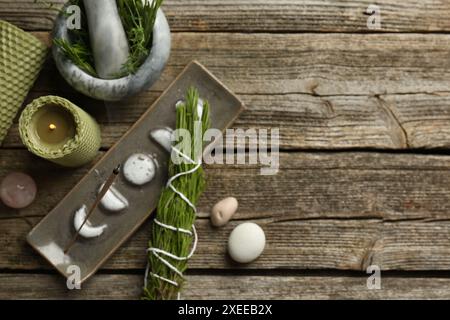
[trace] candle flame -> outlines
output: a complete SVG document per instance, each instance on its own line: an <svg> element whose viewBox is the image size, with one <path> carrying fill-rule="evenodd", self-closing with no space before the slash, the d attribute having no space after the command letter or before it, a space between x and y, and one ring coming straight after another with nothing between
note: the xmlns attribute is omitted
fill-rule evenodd
<svg viewBox="0 0 450 320"><path fill-rule="evenodd" d="M56 125L54 124L50 124L49 127L50 130L52 131L56 129Z"/></svg>

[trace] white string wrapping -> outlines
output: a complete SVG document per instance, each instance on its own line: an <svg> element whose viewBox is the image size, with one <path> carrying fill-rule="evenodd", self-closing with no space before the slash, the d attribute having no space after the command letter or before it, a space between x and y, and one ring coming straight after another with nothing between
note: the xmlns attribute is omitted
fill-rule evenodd
<svg viewBox="0 0 450 320"><path fill-rule="evenodd" d="M193 255L196 249L198 241L198 238L195 226L192 224L192 231L172 226L161 222L154 218L154 222L161 227L177 232L187 234L194 237L194 242L190 253L185 257L180 257L159 248L151 247L146 250L150 252L172 271L184 279L184 277L181 271L163 257L164 256L171 258L178 261L182 261L190 259ZM192 208L195 214L198 212L194 204L182 193L174 187L173 182L181 176L192 174L200 168L201 164L201 159L197 162L196 162L176 148L172 146L172 150L182 157L190 163L195 165L195 167L187 171L181 172L171 177L168 181L166 187L170 188L174 192ZM178 287L179 285L176 281L168 279L152 272L150 272L150 266L147 261L147 265L144 278L144 288L147 284L148 275L166 282L174 286ZM178 299L180 299L180 295L178 292Z"/></svg>

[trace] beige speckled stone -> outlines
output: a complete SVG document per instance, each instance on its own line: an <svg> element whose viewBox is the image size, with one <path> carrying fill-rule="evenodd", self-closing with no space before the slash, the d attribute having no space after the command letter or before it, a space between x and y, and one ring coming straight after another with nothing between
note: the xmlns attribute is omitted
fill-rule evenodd
<svg viewBox="0 0 450 320"><path fill-rule="evenodd" d="M213 208L210 216L211 224L214 226L219 227L223 226L228 223L237 210L238 206L238 202L236 198L232 197L227 198L223 199L215 204Z"/></svg>

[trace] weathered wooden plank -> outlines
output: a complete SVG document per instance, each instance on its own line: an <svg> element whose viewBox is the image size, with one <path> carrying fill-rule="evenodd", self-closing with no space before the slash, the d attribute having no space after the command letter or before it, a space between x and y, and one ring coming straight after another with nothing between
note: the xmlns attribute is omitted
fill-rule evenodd
<svg viewBox="0 0 450 320"><path fill-rule="evenodd" d="M187 287L182 291L181 298L186 300L195 299L218 299L222 300L237 299L247 300L262 299L270 300L275 299L450 299L450 279L443 277L408 276L404 278L388 275L382 275L382 288L378 290L368 290L366 284L367 279L365 275L357 276L334 275L324 276L245 276L189 275L187 279ZM63 279L57 275L25 274L0 274L0 280L2 284L0 291L0 299L136 299L140 299L143 275L95 275L83 285L81 290L68 290Z"/></svg>
<svg viewBox="0 0 450 320"><path fill-rule="evenodd" d="M450 49L442 44L450 42L450 35L395 34L251 34L178 33L173 36L174 47L169 64L174 69L169 69L153 89L164 89L159 86L164 84L171 72L175 74L191 60L195 58L205 65L234 91L238 93L257 94L271 94L304 93L323 96L330 95L362 95L447 92L450 83L448 54Z"/></svg>
<svg viewBox="0 0 450 320"><path fill-rule="evenodd" d="M280 148L285 149L322 149L368 148L383 149L428 148L448 148L450 144L450 119L449 115L450 96L422 94L414 95L389 95L380 97L360 96L347 96L317 97L301 94L289 94L285 95L240 95L247 108L234 124L232 129L268 129L280 129ZM110 148L153 102L158 96L158 92L151 91L122 103L116 103L109 105L89 99L77 94L71 94L71 100L84 107L99 120L102 126L103 148ZM12 148L19 148L23 146L18 132L17 122L12 128L2 146ZM57 94L67 96L58 92L33 92L26 101L43 94ZM396 119L390 110L395 108L397 115ZM389 103L389 109L383 107Z"/></svg>
<svg viewBox="0 0 450 320"><path fill-rule="evenodd" d="M294 0L225 0L166 0L163 7L173 31L199 31L278 32L370 32L367 26L368 15L365 13L369 5L376 4L380 6L381 22L381 32L441 32L450 30L450 4L444 0L410 0L404 3L400 3L389 0L382 0L374 2L370 0L349 1L315 0L310 1ZM59 5L65 0L50 0L41 2L54 3L55 7L49 7L44 4L34 3L34 0L0 0L0 17L28 30L51 30Z"/></svg>
<svg viewBox="0 0 450 320"><path fill-rule="evenodd" d="M315 149L366 148L389 149L422 148L448 148L450 144L449 130L450 126L449 105L450 68L447 49L438 45L450 41L450 35L322 35L318 34L300 35L288 35L202 34L182 33L174 35L172 58L160 81L149 91L131 99L117 103L106 103L93 100L76 93L62 80L52 62L46 65L27 101L40 95L53 94L65 96L88 110L103 124L104 148L111 146L150 105L190 60L199 59L244 99L247 109L235 123L235 128L248 128L263 129L280 128L281 149ZM16 126L3 144L8 147L20 147L20 143ZM41 38L46 39L47 33L37 33Z"/></svg>
<svg viewBox="0 0 450 320"><path fill-rule="evenodd" d="M325 99L303 95L255 96L241 95L247 108L241 116L237 119L232 128L245 130L249 129L262 130L280 129L280 145L282 149L302 148L306 149L323 148L329 149L352 148L365 148L394 149L407 147L405 141L384 117L384 113L371 98L363 97L332 97ZM101 122L102 134L102 148L109 148L126 132L131 125L156 98L156 93L150 92L135 99L129 100L118 107L114 106L106 107L101 103L77 96L71 100L88 109ZM442 134L441 127L447 128L445 119L439 126L430 128L423 137L428 139L424 143L428 147L447 144L448 136ZM2 145L8 148L18 148L23 147L16 122ZM419 127L433 124L428 121L419 123ZM439 140L431 139L439 134ZM410 141L410 147L414 147L414 141ZM417 128L412 128L413 133Z"/></svg>
<svg viewBox="0 0 450 320"><path fill-rule="evenodd" d="M449 192L450 174L448 170L450 157L404 154L350 153L325 154L320 153L282 153L280 159L281 167L279 173L273 176L261 176L258 166L236 165L232 166L214 165L206 169L209 185L199 204L200 217L206 218L211 207L218 199L233 195L239 198L240 206L234 222L224 228L214 230L207 219L199 219L198 226L200 241L197 253L189 265L194 268L270 268L364 270L368 264L376 263L386 270L426 270L450 268L450 249ZM23 150L2 150L0 157L0 177L12 170L28 171L37 178L40 192L38 201L29 208L17 212L2 207L0 230L0 268L36 269L49 267L25 244L25 236L31 228L47 211L47 207L55 205L86 169L58 174L51 165L42 160L37 160ZM231 229L239 222L255 219L262 225L267 235L268 245L264 254L258 261L247 266L237 266L228 259L226 253L226 242ZM143 268L145 264L145 252L150 228L147 223L132 239L129 243L121 248L104 267L111 269L130 269Z"/></svg>
<svg viewBox="0 0 450 320"><path fill-rule="evenodd" d="M450 182L450 157L406 154L366 153L354 153L281 153L279 159L280 168L277 175L269 176L260 175L261 165L206 165L208 186L199 203L199 209L201 216L205 217L215 202L223 197L234 195L240 199L240 207L236 219L263 218L289 219L324 218L382 218L386 220L411 219L446 219L450 210L450 196L448 189ZM38 200L29 207L21 210L14 210L1 207L0 217L29 216L43 216L58 203L87 171L88 167L77 169L62 169L23 150L0 150L0 178L12 171L24 171L29 173L36 179L39 189Z"/></svg>
<svg viewBox="0 0 450 320"><path fill-rule="evenodd" d="M448 148L450 145L449 133L450 127L450 93L441 93L439 94L420 94L408 95L386 96L376 98L381 105L385 105L389 113L391 113L391 118L397 125L397 132L402 130L405 143L407 147L418 148L437 148L441 147ZM402 136L401 132L397 136ZM392 129L390 133L394 134Z"/></svg>
<svg viewBox="0 0 450 320"><path fill-rule="evenodd" d="M242 218L261 217L261 212L266 212L265 217L272 217L271 206L278 206L279 217L296 216L299 209L303 217L348 217L373 217L374 215L391 219L406 217L417 218L445 218L448 209L445 205L449 200L446 194L447 180L448 156L427 156L351 153L346 154L281 154L280 162L281 168L278 176L268 177L260 176L258 169L251 165L228 166L208 166L207 173L210 183L200 203L200 211L207 212L214 202L221 197L239 192L241 199L240 214ZM36 201L34 205L20 211L4 210L4 216L15 213L24 216L42 216L58 202L79 179L86 172L87 168L69 171L61 169L22 150L2 150L0 158L1 176L13 170L27 171L35 177L38 183L40 192L39 197L46 201ZM398 181L392 185L384 185L384 181ZM45 207L39 206L42 202L46 203ZM241 183L243 178L247 184ZM330 205L323 207L326 202Z"/></svg>
<svg viewBox="0 0 450 320"><path fill-rule="evenodd" d="M450 81L450 63L448 59L449 49L445 44L450 41L450 34L264 34L224 33L185 33L172 33L172 53L165 72L152 89L158 91L164 90L179 72L193 59L197 59L209 69L235 92L241 94L277 94L302 93L322 96L339 95L373 95L417 93L433 93L448 92ZM49 83L55 84L54 73L44 69L42 73L42 84ZM36 89L43 88L37 83ZM45 33L39 36L46 38Z"/></svg>
<svg viewBox="0 0 450 320"><path fill-rule="evenodd" d="M6 207L0 202L0 217L14 215L32 216L45 214L51 210L75 185L87 172L89 166L79 169L72 169L64 168L54 165L47 161L39 158L24 150L6 150L0 149L0 179L10 172L15 171L20 171L27 172L32 175L38 185L39 191L37 200L30 207L20 210L11 209Z"/></svg>
<svg viewBox="0 0 450 320"><path fill-rule="evenodd" d="M274 219L262 219L254 220L266 231L267 245L263 254L259 259L248 265L239 265L231 261L226 252L226 242L231 231L240 221L234 221L222 229L213 229L207 219L199 219L196 224L199 237L199 242L196 253L189 263L189 268L195 269L322 269L355 270L364 271L369 265L374 264L385 270L448 270L450 266L450 247L449 243L450 221L428 222L419 221L385 222L375 219L354 220L322 219L278 221ZM39 219L35 218L17 219L2 219L0 226L0 268L16 270L26 270L51 269L50 265L25 243L25 236L31 228ZM122 246L103 267L107 269L144 269L146 262L146 251L149 237L150 223L146 223L124 246Z"/></svg>
<svg viewBox="0 0 450 320"><path fill-rule="evenodd" d="M240 95L246 106L246 110L235 122L231 129L280 130L280 149L335 149L358 148L391 149L450 148L450 95L419 94L405 95L387 95L379 97L363 96L341 96L319 97L301 94L288 94L286 95ZM100 122L102 130L102 148L110 148L156 99L160 92L149 91L139 96L121 103L107 104L86 98L77 94L71 94L69 99L86 108ZM7 148L18 148L23 147L16 122L2 145ZM33 92L26 101L43 94L57 94L67 96L58 92Z"/></svg>

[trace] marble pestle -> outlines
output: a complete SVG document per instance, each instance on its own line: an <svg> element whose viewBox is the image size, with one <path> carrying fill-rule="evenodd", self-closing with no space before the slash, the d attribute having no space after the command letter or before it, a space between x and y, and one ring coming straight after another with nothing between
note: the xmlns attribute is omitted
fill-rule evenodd
<svg viewBox="0 0 450 320"><path fill-rule="evenodd" d="M118 11L116 0L83 0L87 17L91 46L94 57L95 66L98 76L103 79L114 79L121 73L123 66L126 62L129 56L129 46L126 34L123 27Z"/></svg>

